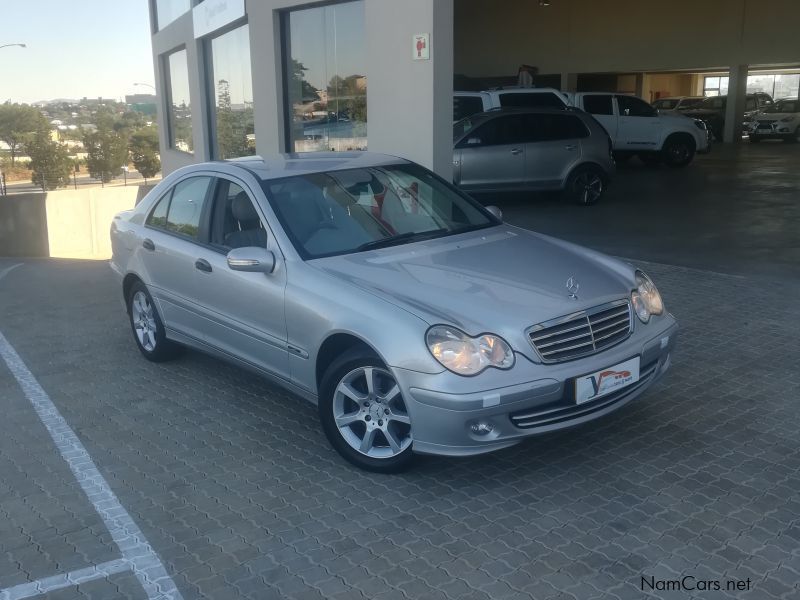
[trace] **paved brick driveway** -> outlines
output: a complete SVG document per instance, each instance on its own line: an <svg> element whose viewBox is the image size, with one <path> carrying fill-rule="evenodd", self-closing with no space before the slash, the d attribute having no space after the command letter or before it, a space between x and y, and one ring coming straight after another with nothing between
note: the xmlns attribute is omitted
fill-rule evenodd
<svg viewBox="0 0 800 600"><path fill-rule="evenodd" d="M683 328L672 374L645 397L600 423L526 443L490 456L467 460L423 459L414 471L399 476L377 477L353 470L330 450L317 424L315 409L245 372L193 352L166 366L144 362L134 347L110 272L104 262L30 261L0 281L0 327L85 446L121 502L153 545L185 598L453 598L721 598L800 598L800 351L799 286L776 283L766 288L747 279L657 265L647 265ZM0 589L119 558L120 554L12 376L0 361ZM146 598L133 575L122 573L48 594L46 598ZM750 580L750 591L642 591L642 577L664 582L687 575L703 580Z"/></svg>

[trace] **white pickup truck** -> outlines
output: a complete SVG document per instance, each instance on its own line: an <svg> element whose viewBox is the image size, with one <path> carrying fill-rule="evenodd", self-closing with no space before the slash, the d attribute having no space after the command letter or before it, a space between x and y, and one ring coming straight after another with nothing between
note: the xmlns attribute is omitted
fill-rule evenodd
<svg viewBox="0 0 800 600"><path fill-rule="evenodd" d="M620 161L636 155L646 164L656 164L662 161L669 166L680 167L689 164L696 153L704 153L710 150L708 131L702 121L671 113L661 113L640 98L623 94L603 92L566 93L550 88L507 88L480 92L454 92L454 122L478 112L510 107L568 107L573 106L593 115L609 134L615 156Z"/></svg>
<svg viewBox="0 0 800 600"><path fill-rule="evenodd" d="M643 100L637 97L623 94L586 92L572 94L569 101L572 105L593 115L607 131L611 139L615 157L622 160L636 154L645 163L654 164L662 161L669 166L680 167L689 164L696 153L704 153L710 150L708 130L703 122L675 113L661 113Z"/></svg>

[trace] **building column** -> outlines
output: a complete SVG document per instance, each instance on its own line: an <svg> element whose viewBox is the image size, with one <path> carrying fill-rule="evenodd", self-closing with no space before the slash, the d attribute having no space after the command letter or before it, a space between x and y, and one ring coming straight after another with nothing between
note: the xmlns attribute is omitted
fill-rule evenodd
<svg viewBox="0 0 800 600"><path fill-rule="evenodd" d="M640 98L642 98L644 93L644 73L635 73L635 95ZM649 102L649 99L645 99L645 100Z"/></svg>
<svg viewBox="0 0 800 600"><path fill-rule="evenodd" d="M573 93L577 92L577 81L578 73L561 72L561 83L560 88L562 92L566 92Z"/></svg>
<svg viewBox="0 0 800 600"><path fill-rule="evenodd" d="M372 151L382 152L407 158L426 166L447 180L452 180L453 56L453 34L454 0L402 0L365 0L368 149ZM425 36L429 39L427 48L422 49L414 36ZM423 57L428 53L429 59L417 60L419 49Z"/></svg>
<svg viewBox="0 0 800 600"><path fill-rule="evenodd" d="M746 92L748 72L748 65L736 65L729 68L729 77L728 92L725 113L725 119L723 137L724 142L741 142L743 116L746 99Z"/></svg>

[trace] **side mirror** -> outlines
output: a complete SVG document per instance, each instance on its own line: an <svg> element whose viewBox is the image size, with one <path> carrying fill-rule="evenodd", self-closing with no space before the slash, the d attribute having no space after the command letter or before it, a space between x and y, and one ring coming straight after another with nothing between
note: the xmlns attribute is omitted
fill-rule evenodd
<svg viewBox="0 0 800 600"><path fill-rule="evenodd" d="M276 264L275 256L272 252L260 247L244 247L231 250L227 255L227 263L230 269L235 271L252 272L259 272L268 274L273 272Z"/></svg>
<svg viewBox="0 0 800 600"><path fill-rule="evenodd" d="M502 212L498 207L494 205L491 205L484 208L495 217L499 220L501 221L503 220L503 216Z"/></svg>

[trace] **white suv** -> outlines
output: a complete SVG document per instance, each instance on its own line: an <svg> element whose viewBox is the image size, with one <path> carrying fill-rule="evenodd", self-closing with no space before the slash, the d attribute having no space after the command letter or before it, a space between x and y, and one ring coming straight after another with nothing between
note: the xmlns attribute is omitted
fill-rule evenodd
<svg viewBox="0 0 800 600"><path fill-rule="evenodd" d="M616 158L625 159L635 154L646 163L654 164L662 161L669 166L678 167L688 165L696 154L710 151L708 131L703 121L672 113L662 113L640 98L618 93L589 92L572 94L571 99L573 105L593 115L609 133Z"/></svg>
<svg viewBox="0 0 800 600"><path fill-rule="evenodd" d="M566 108L569 104L569 96L553 88L502 88L494 90L476 92L460 91L454 92L454 110L453 119L454 123L468 116L493 109L510 107L539 108Z"/></svg>

